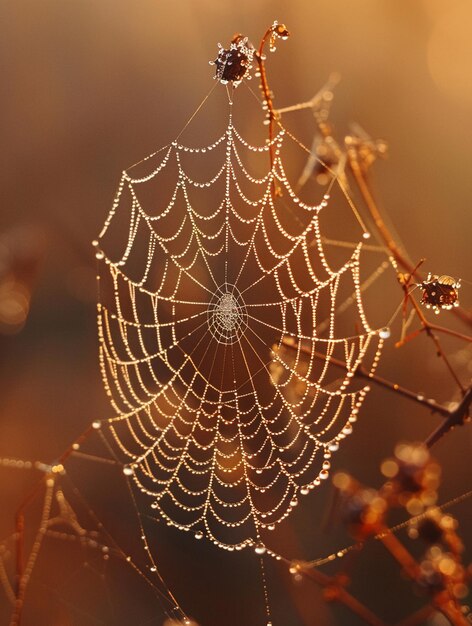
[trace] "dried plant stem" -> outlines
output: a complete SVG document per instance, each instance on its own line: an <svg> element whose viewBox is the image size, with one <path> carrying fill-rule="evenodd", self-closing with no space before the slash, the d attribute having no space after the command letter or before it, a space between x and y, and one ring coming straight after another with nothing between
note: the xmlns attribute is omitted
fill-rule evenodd
<svg viewBox="0 0 472 626"><path fill-rule="evenodd" d="M325 600L330 601L337 601L343 604L360 617L368 624L380 624L384 623L355 598L344 589L349 577L344 573L338 573L332 578L319 571L318 567L334 560L335 553L325 558L308 561L289 560L278 554L279 559L305 577L312 580L317 584L325 589ZM377 525L375 532L370 538L381 541L409 577L415 582L418 578L420 569L416 561L394 534L398 530L406 527L414 520L424 519L427 513L423 513L392 527L387 527L382 524ZM418 626L437 611L442 612L454 626L465 626L464 618L455 600L447 590L436 593L432 598L431 603L396 624L396 626ZM441 510L462 501L471 495L472 491L470 491L441 505ZM365 539L341 551L345 554L353 550L360 551L365 545ZM382 486L378 493L382 493Z"/></svg>
<svg viewBox="0 0 472 626"><path fill-rule="evenodd" d="M472 386L465 390L462 400L453 411L430 399L422 396L375 374L373 375L368 374L362 367L358 367L354 373L354 378L360 378L371 381L380 387L394 392L427 408L433 413L437 413L446 419L437 429L433 431L425 441L425 445L430 448L441 439L444 435L455 427L464 424L469 414L470 406L472 402ZM302 346L298 346L294 343L286 340L282 342L284 346L293 350L300 350L303 354L312 355L317 359L326 360L333 365L347 371L346 363L333 357L329 357L318 352L311 352Z"/></svg>
<svg viewBox="0 0 472 626"><path fill-rule="evenodd" d="M338 73L334 72L329 77L325 84L310 100L293 105L277 109L276 112L279 116L286 113L300 111L300 110L309 109L315 110L322 102L327 92L332 92L332 91L340 81L341 77Z"/></svg>
<svg viewBox="0 0 472 626"><path fill-rule="evenodd" d="M360 162L358 152L358 142L352 137L347 137L346 141L348 162L352 173L368 210L380 235L397 262L408 272L420 281L422 280L421 274L413 266L405 256L401 250L383 219L370 188L367 178L366 168ZM472 327L472 315L466 311L456 308L451 311L468 325Z"/></svg>
<svg viewBox="0 0 472 626"><path fill-rule="evenodd" d="M86 428L79 437L75 439L73 443L63 452L59 458L59 463L64 463L71 455L75 453L77 446L79 446L87 440L92 434L95 430L93 424L92 424Z"/></svg>
<svg viewBox="0 0 472 626"><path fill-rule="evenodd" d="M386 225L382 217L372 194L364 172L358 158L357 144L354 138L346 137L346 141L348 162L356 182L366 205L379 232L387 247L398 263L413 275L420 279L421 277L402 252Z"/></svg>
<svg viewBox="0 0 472 626"><path fill-rule="evenodd" d="M451 412L448 418L426 439L425 444L429 449L436 443L448 432L458 425L463 425L469 414L470 406L472 402L472 386L467 389L467 390L457 408Z"/></svg>
<svg viewBox="0 0 472 626"><path fill-rule="evenodd" d="M51 510L55 481L54 477L49 475L46 480L46 491L42 511L40 524L33 543L26 565L23 565L23 546L24 524L24 514L22 509L17 519L17 529L21 534L21 540L17 544L17 570L18 574L15 605L14 611L10 622L10 626L19 626L21 619L27 586L42 544L47 527L47 523Z"/></svg>
<svg viewBox="0 0 472 626"><path fill-rule="evenodd" d="M450 410L431 399L427 399L416 393L377 375L370 375L360 366L354 371L354 377L371 381L377 385L396 393L427 408L433 412L437 413L444 417L448 418L452 415ZM298 346L296 343L285 340L282 342L285 347L295 350L300 350L303 354L312 355L316 358L324 361L328 360L329 363L346 371L347 371L346 363L333 357L328 356L317 352L312 352L308 350L303 346Z"/></svg>
<svg viewBox="0 0 472 626"><path fill-rule="evenodd" d="M346 138L348 159L353 175L367 207L382 238L398 263L408 270L410 274L407 280L403 281L403 288L405 292L405 302L410 301L424 330L434 343L437 354L442 360L455 382L461 390L462 395L466 396L466 391L445 353L435 332L441 332L469 341L470 337L443 328L429 322L424 315L418 304L409 291L409 281L412 276L416 276L421 280L418 270L418 266L413 267L404 256L395 241L384 221L378 208L368 183L365 170L358 158L358 147L356 141L352 138ZM468 412L470 400L465 409L459 416L454 411L454 415L450 415L447 421L428 438L429 446L436 442L453 426L463 422ZM472 324L472 319L469 315L455 309L463 321ZM417 331L401 341L399 346L418 335ZM456 421L460 418L461 422Z"/></svg>
<svg viewBox="0 0 472 626"><path fill-rule="evenodd" d="M302 564L298 564L298 570L301 575L314 581L324 589L324 599L329 602L335 601L344 605L357 615L367 624L371 626L386 626L386 624L369 609L346 590L337 577L330 577L315 569L304 569Z"/></svg>
<svg viewBox="0 0 472 626"><path fill-rule="evenodd" d="M413 581L417 581L420 570L417 562L399 540L386 527L385 529L379 528L380 540L395 559L401 566L403 570ZM455 626L470 626L470 624L461 611L456 602L451 596L449 592L445 590L434 594L431 603L440 612Z"/></svg>
<svg viewBox="0 0 472 626"><path fill-rule="evenodd" d="M430 605L426 605L420 609L399 622L396 623L395 626L422 626L427 620L430 617L436 612L436 609Z"/></svg>
<svg viewBox="0 0 472 626"><path fill-rule="evenodd" d="M470 626L470 622L462 612L461 609L453 599L452 599L447 591L443 591L442 593L436 595L433 603L435 607L440 612L455 626Z"/></svg>
<svg viewBox="0 0 472 626"><path fill-rule="evenodd" d="M443 333L467 342L472 342L472 336L466 335L453 330L448 328L429 323L429 328L434 331Z"/></svg>
<svg viewBox="0 0 472 626"><path fill-rule="evenodd" d="M25 509L35 500L42 488L46 485L47 496L43 508L42 523L44 527L45 512L50 510L53 488L55 483L54 474L48 473L43 476L35 485L22 502L17 511L15 519L16 563L16 579L15 606L13 615L11 621L11 626L17 626L20 624L25 595L31 571L33 567L40 548L44 533L42 529L35 540L31 554L28 562L25 567L24 545L25 537ZM59 464L65 462L75 451L74 444L71 444L59 458ZM89 426L76 440L74 443L81 443L87 439L93 431L93 427Z"/></svg>
<svg viewBox="0 0 472 626"><path fill-rule="evenodd" d="M265 104L267 108L268 118L268 139L270 144L269 149L270 167L272 171L275 156L273 143L274 133L274 124L277 118L277 114L273 105L273 95L268 83L264 59L264 48L268 38L272 36L273 32L273 26L267 29L261 41L259 48L255 55L259 70L260 76L260 86ZM277 196L283 195L275 177L272 183L273 194Z"/></svg>
<svg viewBox="0 0 472 626"><path fill-rule="evenodd" d="M8 574L5 565L3 556L0 551L0 582L4 590L8 600L11 605L14 606L16 601L16 596Z"/></svg>
<svg viewBox="0 0 472 626"><path fill-rule="evenodd" d="M451 365L449 360L443 350L438 338L434 333L431 325L425 317L418 304L412 296L406 292L408 298L409 298L422 325L424 330L433 342L436 348L438 357L442 359L453 378L463 394L465 393L465 389Z"/></svg>
<svg viewBox="0 0 472 626"><path fill-rule="evenodd" d="M472 342L472 337L438 325L429 323L429 328L433 331L442 333L459 339L465 342ZM426 329L424 327L414 331L403 339L395 344L395 347L401 347L419 335L419 334Z"/></svg>
<svg viewBox="0 0 472 626"><path fill-rule="evenodd" d="M44 475L28 494L18 509L15 518L15 532L16 554L16 589L15 594L16 598L15 607L15 614L19 622L21 611L21 604L20 599L24 594L25 590L24 577L25 566L24 547L25 535L24 537L25 527L25 510L36 498L40 491L45 485L46 478Z"/></svg>
<svg viewBox="0 0 472 626"><path fill-rule="evenodd" d="M403 570L411 579L416 580L420 570L416 561L395 535L391 533L387 527L380 527L377 534L380 540L390 553L401 566Z"/></svg>
<svg viewBox="0 0 472 626"><path fill-rule="evenodd" d="M469 414L470 406L472 402L472 386L465 390L462 400L454 410L450 410L431 399L427 399L416 393L388 380L376 375L370 375L360 366L354 371L354 377L368 380L381 387L385 388L421 405L438 414L447 419L440 426L429 435L424 444L430 448L436 443L448 432L456 426L463 425ZM317 352L311 352L302 346L297 345L295 342L285 340L281 343L286 347L314 357L329 363L346 371L348 371L344 362L333 357L329 357Z"/></svg>

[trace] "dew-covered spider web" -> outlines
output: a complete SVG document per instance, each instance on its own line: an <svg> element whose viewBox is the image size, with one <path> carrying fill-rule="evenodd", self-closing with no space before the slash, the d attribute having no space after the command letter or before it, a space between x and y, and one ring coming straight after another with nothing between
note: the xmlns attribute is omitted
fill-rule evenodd
<svg viewBox="0 0 472 626"><path fill-rule="evenodd" d="M113 205L96 244L100 268L98 318L102 379L116 415L104 423L137 489L147 495L152 513L182 530L192 530L197 538L206 537L222 548L239 549L259 541L261 529L271 529L288 516L298 500L328 476L331 455L350 432L370 387L352 379L360 366L372 374L379 359L383 338L369 325L362 305L359 268L362 243L355 245L348 259L334 267L325 254L319 215L330 210L329 191L315 205L299 199L285 171L284 148L288 136L282 126L270 142L252 146L233 123L231 97L226 128L219 138L205 146L190 147L176 140L141 162L139 176L134 169L124 170ZM351 292L350 334L338 322L336 313L341 295Z"/></svg>
<svg viewBox="0 0 472 626"><path fill-rule="evenodd" d="M177 598L189 589L215 612L213 602L218 593L235 594L234 570L218 565L218 580L208 603L208 582L199 569L203 537L229 552L251 546L260 558L265 615L262 620L255 607L245 607L253 622L273 626L266 572L271 561L292 565L270 541L270 532L329 474L331 457L352 430L369 389L369 378L374 375L389 328L371 329L361 300L365 292L392 264L382 247L365 244L355 222L345 241L335 240L324 219L327 213L346 237L345 217L339 210L336 195L357 213L347 194L341 154L323 154L326 162L318 162L315 141L301 178L290 152L303 146L275 115L268 139L256 146L235 123L240 95L228 87L228 111L220 137L202 145L177 139L123 172L112 208L95 245L99 268L98 326L103 383L113 408L111 419L96 420L52 463L0 457L0 468L41 476L16 510L14 531L0 542L0 587L9 608L0 607L0 616L10 614L12 626L33 615L35 607L48 603L48 623L196 626ZM256 52L237 36L229 51L221 47L216 64L220 82L240 82L248 76L238 50L255 59ZM196 553L182 569L174 564L172 530L154 524L158 521L192 534L186 539L179 535L185 553L191 542ZM357 543L311 561L317 567L358 549ZM304 186L319 165L324 181L307 200ZM381 252L382 260L367 277L362 252ZM316 106L318 94L311 101L282 109L278 113ZM244 594L251 585L247 570L240 584ZM470 491L444 504L449 507L471 496ZM215 550L220 558L238 559ZM344 253L332 255L332 245ZM391 529L405 528L411 519Z"/></svg>

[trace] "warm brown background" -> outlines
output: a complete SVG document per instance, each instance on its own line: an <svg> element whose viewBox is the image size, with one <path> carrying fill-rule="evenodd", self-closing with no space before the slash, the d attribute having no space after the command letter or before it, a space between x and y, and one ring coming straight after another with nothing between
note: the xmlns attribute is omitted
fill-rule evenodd
<svg viewBox="0 0 472 626"><path fill-rule="evenodd" d="M111 203L121 169L174 138L213 83L208 60L214 58L218 40L224 43L238 30L256 41L276 17L287 24L293 36L280 46L270 65L278 107L310 98L334 69L344 78L337 90L332 116L342 134L350 121L358 121L372 136L386 138L390 148L388 161L376 165L376 191L412 258L427 257L426 270L470 279L470 234L472 106L472 6L469 0L264 1L168 0L5 0L0 4L1 122L0 170L2 181L0 226L2 259L42 258L33 288L30 314L23 329L13 335L4 323L0 340L0 456L51 461L94 419L111 415L102 387L96 358L94 260L90 245ZM263 624L260 582L251 556L233 556L157 527L155 538L164 574L185 608L205 626L258 626ZM101 580L78 566L77 575L55 595L49 571L68 559L66 545L44 557L25 614L24 626L162 624L162 612L132 576L111 573L105 577L112 601L107 600ZM421 440L437 423L437 419L397 398L374 391L358 426L334 463L376 486L380 482L377 467L398 439ZM360 562L352 589L387 620L397 620L420 603L379 546L372 547ZM444 403L453 399L454 387L423 338L399 352L390 349L379 372ZM274 626L341 624L348 626L359 623L353 616L320 606L317 589L305 584L297 595L298 609L291 608L286 577L272 567L269 573L275 602ZM328 534L319 529L330 491L327 485L308 498L293 520L301 548L285 534L286 552L294 556L320 556L350 541L340 528ZM470 488L471 430L467 427L447 437L434 451L444 466L443 502ZM25 472L0 468L0 536L11 534L14 511L33 478ZM368 301L377 322L386 321L401 297L391 276ZM470 377L470 354L454 341L448 343L455 365L466 383ZM124 492L117 490L103 516L126 519ZM470 502L455 508L469 547L472 543ZM464 283L461 295L465 307L472 305L471 283ZM82 476L92 482L100 467L86 468ZM106 500L96 489L97 509ZM0 609L0 618L7 624L6 610ZM0 607L7 606L0 590ZM445 315L445 324L456 324Z"/></svg>

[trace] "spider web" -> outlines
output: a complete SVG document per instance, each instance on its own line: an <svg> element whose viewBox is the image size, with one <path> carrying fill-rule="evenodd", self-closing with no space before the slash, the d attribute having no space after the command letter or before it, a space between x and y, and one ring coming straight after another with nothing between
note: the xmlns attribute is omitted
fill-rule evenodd
<svg viewBox="0 0 472 626"><path fill-rule="evenodd" d="M233 125L231 100L226 131L213 143L196 149L175 141L144 160L146 170L139 178L124 170L113 206L95 245L100 262L98 320L101 369L105 388L116 414L105 423L114 445L127 462L125 470L139 490L149 496L151 508L171 525L206 536L221 548L240 549L260 540L260 529L273 529L298 504L298 494L305 495L328 476L331 455L350 432L369 389L352 381L357 368L369 359L368 373L375 370L382 346L380 331L370 328L362 305L359 264L362 242L354 248L349 258L337 268L332 268L324 252L319 215L328 206L329 192L314 206L299 199L286 176L282 151L286 135L284 129L262 147L249 144ZM358 332L346 337L336 319L338 295L350 289ZM341 360L345 367L342 378L333 366L333 360Z"/></svg>

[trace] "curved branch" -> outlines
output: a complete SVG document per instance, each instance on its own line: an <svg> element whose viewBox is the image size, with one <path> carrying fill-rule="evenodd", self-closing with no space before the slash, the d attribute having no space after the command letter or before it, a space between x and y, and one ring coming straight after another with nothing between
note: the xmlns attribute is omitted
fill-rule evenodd
<svg viewBox="0 0 472 626"><path fill-rule="evenodd" d="M374 198L367 180L365 168L361 163L358 156L358 143L354 137L347 137L346 141L348 161L350 166L351 171L355 179L367 208L381 237L397 262L402 267L419 281L423 280L421 275L412 265L402 251L385 223ZM469 312L459 308L454 308L451 312L462 320L461 321L472 327L472 316Z"/></svg>

